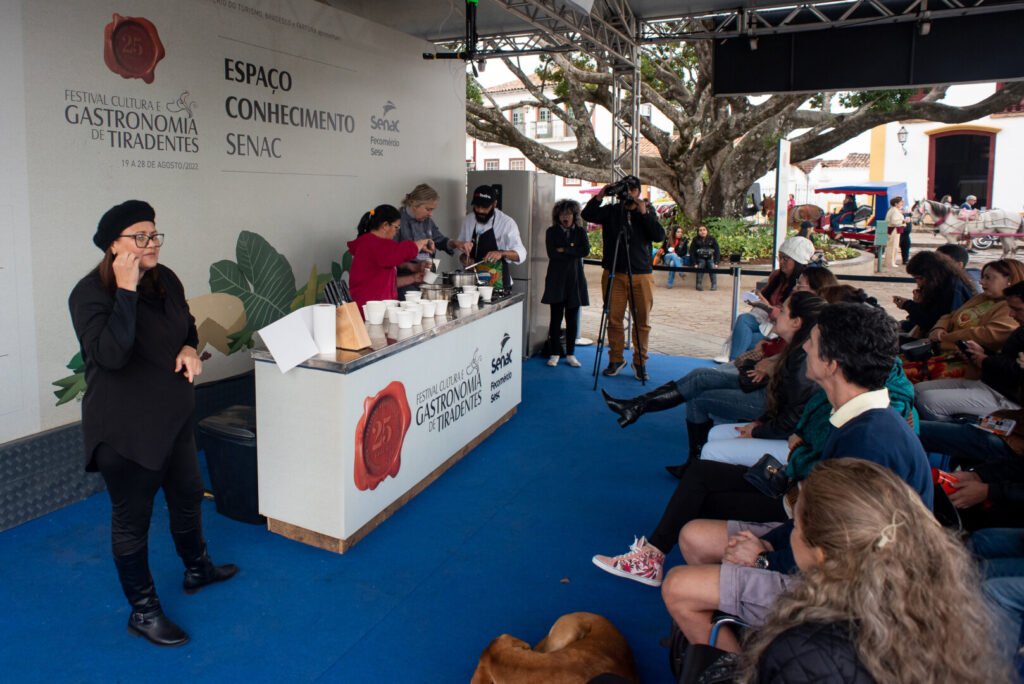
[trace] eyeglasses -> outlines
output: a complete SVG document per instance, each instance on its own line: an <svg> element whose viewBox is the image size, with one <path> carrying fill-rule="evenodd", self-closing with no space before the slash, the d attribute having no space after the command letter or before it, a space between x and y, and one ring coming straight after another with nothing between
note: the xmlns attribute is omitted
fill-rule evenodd
<svg viewBox="0 0 1024 684"><path fill-rule="evenodd" d="M164 233L154 233L150 234L142 233L135 233L137 234L121 235L116 239L126 238L130 238L134 239L136 246L140 248L144 248L151 243L156 247L160 247L163 243L164 237Z"/></svg>

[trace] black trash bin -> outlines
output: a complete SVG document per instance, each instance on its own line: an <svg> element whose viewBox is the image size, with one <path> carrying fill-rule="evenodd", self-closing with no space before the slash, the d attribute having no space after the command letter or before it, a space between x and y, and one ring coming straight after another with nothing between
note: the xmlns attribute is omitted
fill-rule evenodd
<svg viewBox="0 0 1024 684"><path fill-rule="evenodd" d="M199 430L212 486L217 512L238 521L255 524L265 523L265 518L259 514L257 474L256 429L255 407L235 405L199 421Z"/></svg>

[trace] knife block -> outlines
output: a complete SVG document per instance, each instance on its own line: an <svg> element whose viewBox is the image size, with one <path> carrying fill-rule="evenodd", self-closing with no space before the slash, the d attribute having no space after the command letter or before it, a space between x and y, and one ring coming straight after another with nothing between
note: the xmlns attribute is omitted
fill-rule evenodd
<svg viewBox="0 0 1024 684"><path fill-rule="evenodd" d="M357 304L350 302L336 307L336 342L337 348L353 351L371 347L369 336Z"/></svg>

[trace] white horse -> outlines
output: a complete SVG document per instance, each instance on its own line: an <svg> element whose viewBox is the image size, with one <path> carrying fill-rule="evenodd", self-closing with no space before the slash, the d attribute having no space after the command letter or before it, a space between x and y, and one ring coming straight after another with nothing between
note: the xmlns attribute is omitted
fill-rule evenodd
<svg viewBox="0 0 1024 684"><path fill-rule="evenodd" d="M963 241L969 245L971 238L980 234L1001 238L1003 257L1014 257L1016 249L1016 238L1024 236L1024 221L1020 215L1000 209L961 211L942 203L930 200L920 200L915 211L915 218L931 217L934 226L948 243L954 244Z"/></svg>

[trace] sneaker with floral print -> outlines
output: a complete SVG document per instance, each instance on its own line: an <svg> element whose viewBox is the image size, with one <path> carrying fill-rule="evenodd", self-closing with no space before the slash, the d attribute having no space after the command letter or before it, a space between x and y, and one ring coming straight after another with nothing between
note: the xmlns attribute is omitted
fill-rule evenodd
<svg viewBox="0 0 1024 684"><path fill-rule="evenodd" d="M644 536L634 540L628 553L613 557L599 555L595 555L592 560L595 565L608 573L656 587L662 584L663 567L665 554L648 542Z"/></svg>

